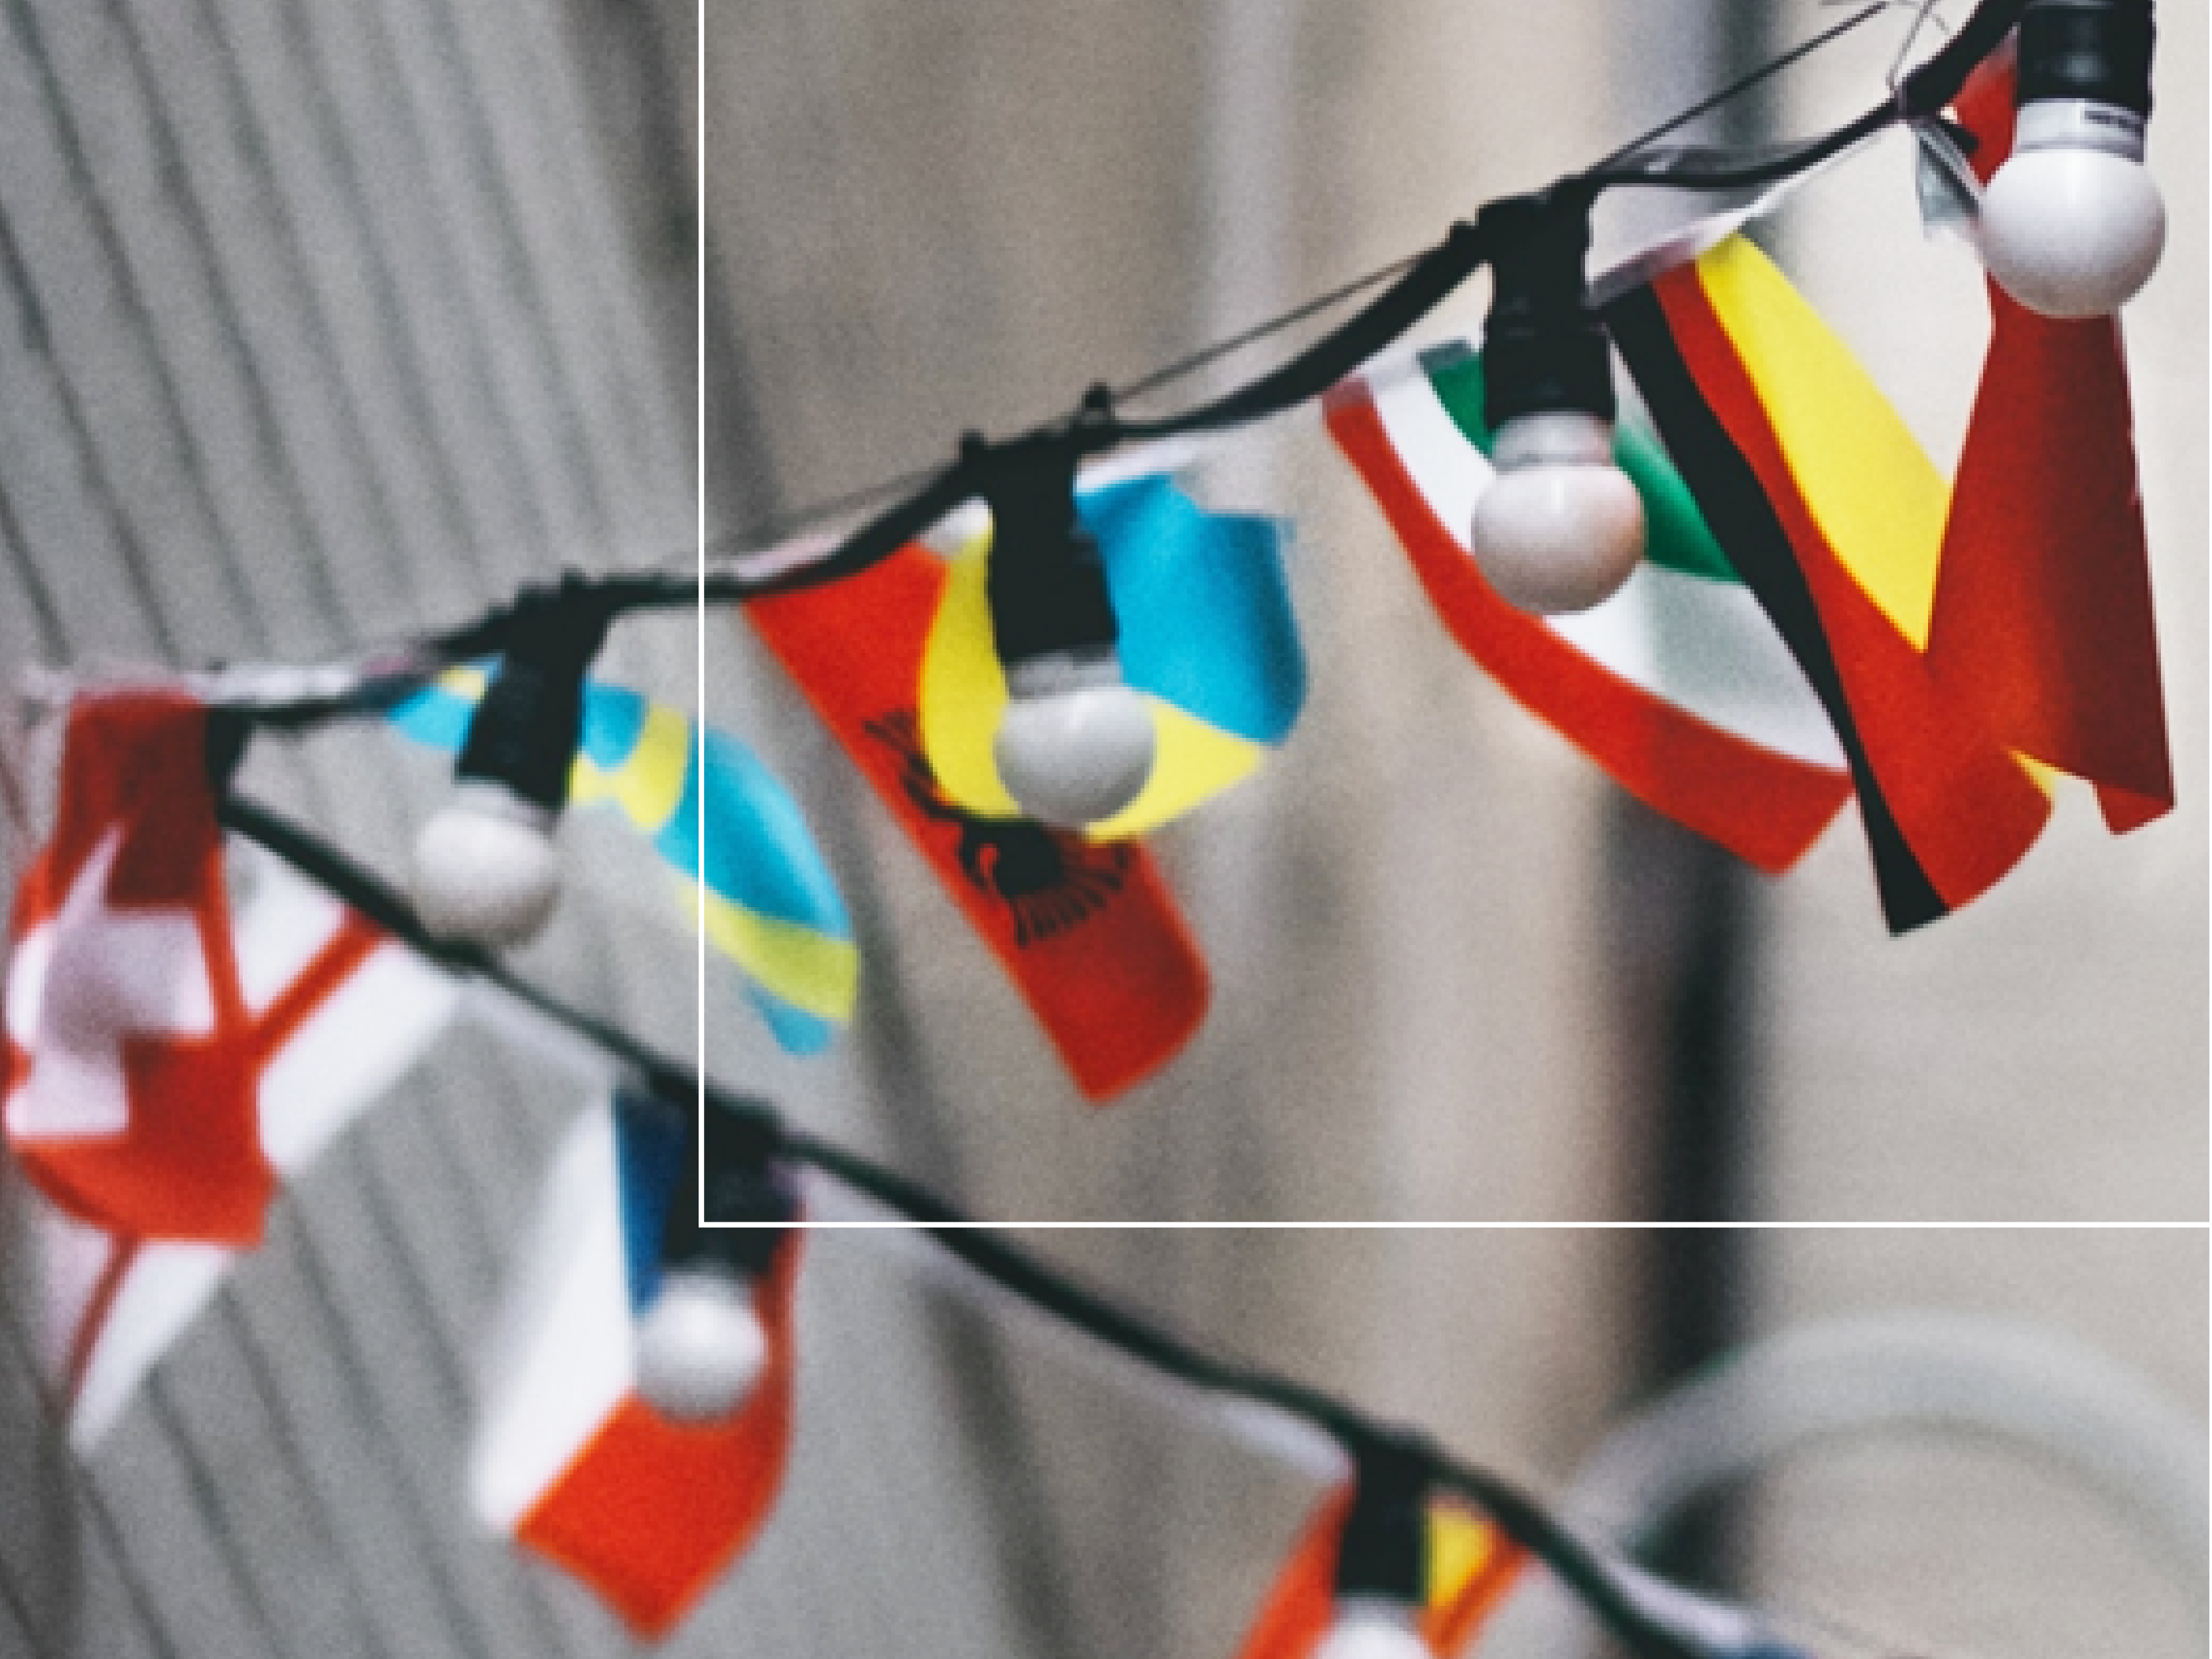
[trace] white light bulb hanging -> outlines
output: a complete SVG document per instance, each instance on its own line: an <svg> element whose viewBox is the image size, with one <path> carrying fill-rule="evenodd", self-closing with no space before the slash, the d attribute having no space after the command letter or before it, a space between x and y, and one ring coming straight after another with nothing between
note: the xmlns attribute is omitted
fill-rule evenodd
<svg viewBox="0 0 2212 1659"><path fill-rule="evenodd" d="M1589 238L1587 211L1577 206L1530 199L1492 211L1500 241L1492 265L1495 285L1482 353L1486 422L1494 433L1492 456L1497 472L1476 502L1469 545L1489 586L1516 607L1539 615L1584 611L1612 596L1632 574L1644 551L1644 519L1640 495L1613 459L1613 394L1608 338L1587 296L1583 264Z"/></svg>
<svg viewBox="0 0 2212 1659"><path fill-rule="evenodd" d="M1993 177L1982 200L1979 246L1990 275L2019 303L2048 316L2074 318L2107 314L2136 295L2156 268L2166 240L2166 216L2160 193L2144 164L2154 34L2151 0L2030 0L2018 29L2017 119L2011 155Z"/></svg>
<svg viewBox="0 0 2212 1659"><path fill-rule="evenodd" d="M493 949L525 944L544 927L557 901L561 866L554 834L565 804L580 732L585 678L610 622L604 608L556 592L525 599L523 617L473 714L456 766L454 791L422 830L414 848L412 890L424 926L440 937Z"/></svg>
<svg viewBox="0 0 2212 1659"><path fill-rule="evenodd" d="M743 1141L732 1147L709 1134L703 1194L695 1193L690 1176L698 1161L688 1155L672 1196L661 1239L659 1287L635 1317L633 1352L635 1387L640 1398L662 1415L684 1423L721 1420L743 1409L758 1386L770 1359L770 1341L757 1304L761 1286L775 1268L799 1207L787 1173L758 1146ZM737 1225L703 1226L693 1205L702 1199L708 1218ZM690 1113L689 1101L670 1103L672 1109Z"/></svg>
<svg viewBox="0 0 2212 1659"><path fill-rule="evenodd" d="M1436 1659L1418 1626L1427 1597L1431 1571L1427 1474L1417 1457L1380 1446L1360 1455L1352 1504L1340 1539L1334 1582L1334 1617L1315 1659Z"/></svg>
<svg viewBox="0 0 2212 1659"><path fill-rule="evenodd" d="M1117 648L1118 623L1097 547L1078 519L1074 495L1075 454L1066 442L1037 440L998 453L986 497L994 520L987 587L996 650L1006 673L1009 698L994 742L994 757L1001 781L1023 812L1055 827L1080 828L1112 817L1136 799L1150 780L1158 746L1152 712L1144 696L1125 684Z"/></svg>

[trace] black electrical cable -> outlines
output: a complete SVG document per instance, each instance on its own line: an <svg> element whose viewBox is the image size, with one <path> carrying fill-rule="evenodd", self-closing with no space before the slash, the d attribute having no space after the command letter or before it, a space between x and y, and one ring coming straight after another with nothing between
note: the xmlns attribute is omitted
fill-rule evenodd
<svg viewBox="0 0 2212 1659"><path fill-rule="evenodd" d="M217 805L222 825L263 848L428 959L452 972L479 977L596 1048L641 1080L648 1097L688 1115L697 1098L773 1155L812 1169L912 1223L955 1260L1023 1301L1158 1372L1201 1391L1236 1396L1308 1421L1333 1437L1354 1461L1376 1453L1418 1461L1437 1488L1456 1493L1484 1510L1503 1532L1547 1565L1625 1644L1644 1659L1712 1659L1703 1642L1671 1625L1607 1559L1564 1526L1546 1506L1505 1480L1445 1453L1420 1434L1385 1425L1332 1395L1258 1367L1222 1360L1068 1276L1005 1237L982 1227L928 1188L787 1121L771 1102L717 1085L619 1027L566 1004L480 950L435 939L397 891L325 838L258 803L227 793Z"/></svg>
<svg viewBox="0 0 2212 1659"><path fill-rule="evenodd" d="M1118 388L1094 386L1077 411L995 446L975 444L952 462L778 517L780 525L813 522L908 489L817 560L764 574L729 569L678 574L669 565L570 580L579 602L603 605L610 615L746 601L835 582L882 562L976 494L987 452L1059 436L1082 459L1103 454L1124 444L1224 430L1274 415L1319 394L1401 337L1498 251L1499 211L1537 201L1586 207L1613 188L1658 187L1726 194L1755 189L1803 173L1898 123L1933 119L1958 93L1974 68L2005 42L2027 0L1981 0L1949 40L1897 84L1892 97L1831 133L1733 166L1708 164L1708 149L1653 147L1670 131L1780 72L1881 12L1886 0L1878 0L1618 149L1596 165L1516 203L1492 204L1425 252L1379 269ZM381 654L347 691L264 701L240 709L258 724L301 727L386 705L446 667L504 650L543 589L531 591L464 625ZM1120 414L1117 403L1139 397L1386 282L1389 285L1347 319L1284 362L1226 393L1175 414L1139 418Z"/></svg>

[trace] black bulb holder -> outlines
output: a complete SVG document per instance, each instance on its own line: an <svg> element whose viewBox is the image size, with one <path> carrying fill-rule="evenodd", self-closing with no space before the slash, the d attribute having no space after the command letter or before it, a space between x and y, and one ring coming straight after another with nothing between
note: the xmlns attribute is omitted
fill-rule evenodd
<svg viewBox="0 0 2212 1659"><path fill-rule="evenodd" d="M1334 1579L1335 1596L1382 1598L1418 1609L1426 1603L1430 1575L1428 1504L1430 1478L1425 1461L1415 1450L1387 1447L1363 1448L1357 1455L1354 1496L1340 1541Z"/></svg>
<svg viewBox="0 0 2212 1659"><path fill-rule="evenodd" d="M517 602L500 660L471 720L454 771L458 781L493 783L552 816L565 806L581 730L585 680L592 660L603 645L613 617L607 605L590 592L583 578L572 573L556 588L532 592Z"/></svg>
<svg viewBox="0 0 2212 1659"><path fill-rule="evenodd" d="M709 1105L704 1152L703 1212L709 1221L737 1225L702 1225L693 1206L690 1172L698 1166L697 1117L691 1103L670 1101L694 1127L685 1140L684 1177L666 1212L659 1256L663 1271L688 1271L734 1275L757 1281L771 1269L781 1245L799 1215L799 1194L791 1169L778 1155L774 1137Z"/></svg>
<svg viewBox="0 0 2212 1659"><path fill-rule="evenodd" d="M1067 431L1055 431L1016 440L979 453L984 476L980 491L994 521L987 570L987 593L998 659L1007 668L1048 656L1099 657L1113 653L1118 640L1118 623L1097 542L1082 526L1076 505L1076 472L1083 447Z"/></svg>
<svg viewBox="0 0 2212 1659"><path fill-rule="evenodd" d="M2155 34L2152 0L2029 0L2018 28L2016 97L2020 104L2046 100L2078 100L2126 110L2147 119L2152 108L2151 73Z"/></svg>
<svg viewBox="0 0 2212 1659"><path fill-rule="evenodd" d="M1611 421L1617 412L1607 334L1589 297L1584 264L1589 242L1588 204L1572 198L1542 196L1517 198L1486 209L1479 222L1495 250L1492 258L1493 292L1482 351L1486 422L1493 434L1508 421L1524 415L1577 411Z"/></svg>

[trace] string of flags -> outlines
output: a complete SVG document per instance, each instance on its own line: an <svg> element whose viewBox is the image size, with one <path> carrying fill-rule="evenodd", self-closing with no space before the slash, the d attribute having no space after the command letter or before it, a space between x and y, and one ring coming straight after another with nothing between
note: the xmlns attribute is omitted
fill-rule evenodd
<svg viewBox="0 0 2212 1659"><path fill-rule="evenodd" d="M1180 416L1133 420L1102 390L1065 420L997 444L974 438L942 474L817 555L781 550L704 579L705 598L733 600L995 957L1089 1099L1107 1101L1168 1066L1206 1015L1209 969L1143 837L1249 775L1293 734L1307 686L1276 520L1206 511L1163 469L1103 481L1096 463L1125 445L1222 434L1312 401L1462 649L1634 794L1765 871L1784 871L1856 799L1885 917L1900 932L1966 905L2014 866L2039 836L2060 772L2094 784L2115 832L2153 821L2174 801L2117 309L2155 265L2164 216L2142 167L2153 29L2148 0L1987 0L1867 115L1790 151L1736 163L1650 143L1456 228L1334 331L1261 378ZM1316 1518L1253 1628L1251 1659L1419 1659L1465 1642L1526 1559L1556 1571L1634 1652L1674 1659L1791 1653L1757 1619L1655 1580L1577 1539L1516 1491L1324 1395L1219 1363L1066 1280L929 1194L799 1130L518 980L492 951L532 937L558 896L557 823L570 803L604 803L651 846L781 1044L813 1053L853 1014L860 956L832 876L789 793L735 738L590 672L623 614L700 599L701 586L635 572L532 590L472 624L354 663L46 685L66 709L52 829L17 896L6 979L5 1136L38 1192L49 1356L80 1451L94 1453L144 1376L263 1231L269 1206L481 991L551 1023L629 1079L563 1140L496 1336L468 1486L485 1523L589 1583L642 1634L669 1631L766 1522L791 1452L803 1167L882 1200L993 1281L1182 1382L1306 1419L1340 1444L1354 1478ZM1962 462L1948 483L1845 345L1741 229L1800 179L1899 122L1942 164L1942 210L1968 228L1992 276L1993 331ZM456 790L417 845L412 902L230 788L251 732L367 715L455 759ZM1588 276L1589 210L1603 190L1653 184L1752 198L1618 271ZM1486 264L1496 283L1483 339L1389 355L1438 301ZM1649 420L1618 409L1616 352Z"/></svg>

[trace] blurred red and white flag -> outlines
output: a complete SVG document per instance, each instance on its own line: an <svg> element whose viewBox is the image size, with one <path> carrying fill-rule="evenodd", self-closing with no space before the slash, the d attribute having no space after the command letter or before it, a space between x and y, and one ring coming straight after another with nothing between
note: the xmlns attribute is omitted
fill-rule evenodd
<svg viewBox="0 0 2212 1659"><path fill-rule="evenodd" d="M788 1233L757 1291L755 1305L767 1340L766 1366L743 1404L720 1420L678 1421L650 1407L636 1392L635 1319L659 1289L659 1244L671 1203L692 1201L692 1166L684 1127L617 1097L587 1109L557 1152L518 1273L491 1346L471 1477L475 1506L485 1523L559 1565L595 1590L639 1633L654 1638L670 1630L760 1530L775 1504L787 1460L793 1419L793 1297L804 1230Z"/></svg>
<svg viewBox="0 0 2212 1659"><path fill-rule="evenodd" d="M256 1144L276 1176L288 1179L307 1166L411 1066L454 1016L460 983L271 857L240 853L243 908L228 927L244 1016L259 1060L254 1103ZM88 1452L116 1423L150 1368L214 1296L238 1251L222 1244L149 1238L100 1226L44 1198L33 1206L45 1300L42 1336L48 1368L69 1409L70 1439Z"/></svg>
<svg viewBox="0 0 2212 1659"><path fill-rule="evenodd" d="M27 1173L57 1203L94 1224L135 1235L244 1245L256 1241L275 1180L255 1123L255 1082L261 1062L235 957L207 751L206 708L174 691L131 691L85 698L67 716L52 835L22 878L13 920L5 1000L7 1044L6 1133Z"/></svg>

